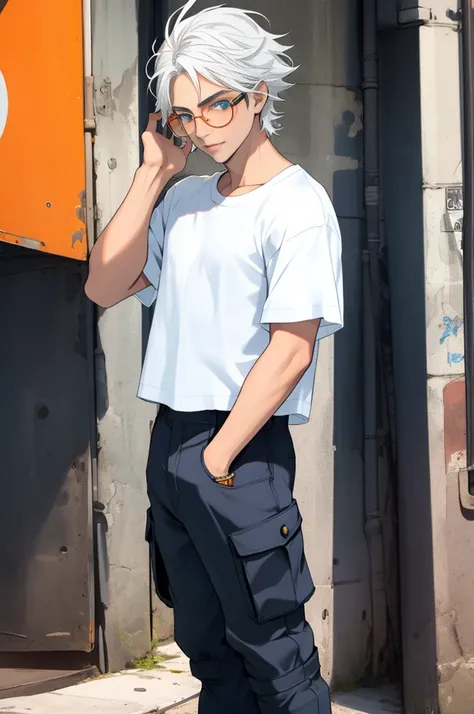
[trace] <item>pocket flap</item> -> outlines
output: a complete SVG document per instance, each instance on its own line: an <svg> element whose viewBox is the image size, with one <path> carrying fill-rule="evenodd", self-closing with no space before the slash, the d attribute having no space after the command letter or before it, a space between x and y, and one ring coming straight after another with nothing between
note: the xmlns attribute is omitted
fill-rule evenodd
<svg viewBox="0 0 474 714"><path fill-rule="evenodd" d="M284 545L289 542L301 527L302 519L296 500L289 507L280 513L265 520L235 533L231 534L230 538L237 552L241 556L246 556L271 550Z"/></svg>

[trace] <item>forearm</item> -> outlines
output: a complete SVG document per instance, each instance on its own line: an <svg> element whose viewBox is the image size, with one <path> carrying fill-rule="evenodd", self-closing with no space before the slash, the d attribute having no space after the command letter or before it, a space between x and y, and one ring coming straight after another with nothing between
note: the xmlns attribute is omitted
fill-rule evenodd
<svg viewBox="0 0 474 714"><path fill-rule="evenodd" d="M126 292L139 277L145 264L147 256L148 230L152 212L161 192L171 177L170 172L164 172L153 167L142 165L136 172L132 185L126 197L113 218L101 234L91 253L89 265L89 276L86 285L86 292L93 301L103 306L113 304L124 297Z"/></svg>
<svg viewBox="0 0 474 714"><path fill-rule="evenodd" d="M273 415L294 389L309 365L307 354L299 351L289 352L283 354L278 344L271 342L248 374L237 399L228 417L208 448L211 452L213 461L224 472L228 471L234 459Z"/></svg>

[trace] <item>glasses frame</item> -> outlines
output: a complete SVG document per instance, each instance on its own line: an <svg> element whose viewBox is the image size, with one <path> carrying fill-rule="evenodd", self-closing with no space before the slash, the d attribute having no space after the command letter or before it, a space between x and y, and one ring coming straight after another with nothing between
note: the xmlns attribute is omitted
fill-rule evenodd
<svg viewBox="0 0 474 714"><path fill-rule="evenodd" d="M235 114L235 107L247 96L247 92L242 92L233 99L229 101L232 111L232 115L227 123L219 126L214 126L205 119L203 114L195 116L193 113L193 131L191 132L186 131L180 119L179 114L174 113L167 119L167 126L174 136L181 138L185 138L179 135L174 132L170 124L171 117L177 117L185 133L185 136L190 136L196 132L196 123L197 119L202 119L206 125L215 128L223 128L231 123ZM214 100L211 104L224 100L226 98Z"/></svg>

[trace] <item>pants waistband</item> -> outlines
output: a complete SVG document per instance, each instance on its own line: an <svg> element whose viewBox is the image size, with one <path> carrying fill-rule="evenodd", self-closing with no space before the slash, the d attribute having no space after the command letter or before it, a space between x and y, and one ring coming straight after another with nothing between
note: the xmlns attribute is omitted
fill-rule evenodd
<svg viewBox="0 0 474 714"><path fill-rule="evenodd" d="M165 405L161 405L159 411L159 416L162 416L169 420L190 423L194 423L212 426L217 424L222 425L225 421L229 413L228 411L206 410L190 412L177 411Z"/></svg>
<svg viewBox="0 0 474 714"><path fill-rule="evenodd" d="M190 412L177 411L165 405L161 405L159 411L159 417L162 416L168 420L190 423L194 423L212 426L221 426L225 421L229 415L229 411L209 410ZM272 416L268 423L277 422L288 423L288 416Z"/></svg>

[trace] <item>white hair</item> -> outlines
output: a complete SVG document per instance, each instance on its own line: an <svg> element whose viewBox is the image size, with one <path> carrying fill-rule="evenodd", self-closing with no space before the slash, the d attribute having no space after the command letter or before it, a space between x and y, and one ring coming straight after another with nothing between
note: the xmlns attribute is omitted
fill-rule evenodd
<svg viewBox="0 0 474 714"><path fill-rule="evenodd" d="M277 134L280 127L278 120L283 116L274 109L275 102L284 100L278 95L293 85L285 81L285 77L297 69L289 56L284 53L294 46L283 46L278 40L286 35L275 35L263 29L250 15L259 15L269 22L261 13L226 7L222 5L207 8L189 17L184 17L197 0L189 0L171 15L166 24L164 41L157 53L154 41L153 55L149 61L155 60L154 73L149 78L149 87L156 99L156 110L162 112L162 121L166 122L171 112L170 84L173 78L184 72L188 74L199 94L198 73L210 81L223 87L249 94L255 91L260 82L264 81L268 87L267 100L260 116L261 127L268 135ZM180 13L171 32L170 23L175 13ZM156 80L156 94L150 88Z"/></svg>

